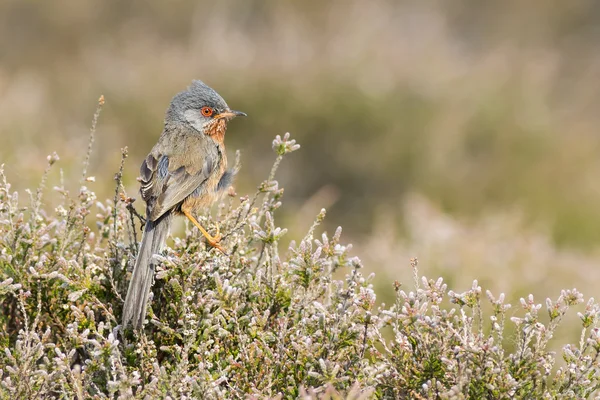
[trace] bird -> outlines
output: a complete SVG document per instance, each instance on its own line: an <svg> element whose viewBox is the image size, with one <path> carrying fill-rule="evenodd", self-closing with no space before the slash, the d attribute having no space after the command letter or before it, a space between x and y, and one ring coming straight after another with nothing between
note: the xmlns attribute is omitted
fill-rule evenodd
<svg viewBox="0 0 600 400"><path fill-rule="evenodd" d="M208 245L225 253L224 248L220 245L221 235L218 229L213 237L194 217L194 212L210 206L231 186L236 171L227 168L227 160L224 139L228 122L238 116L247 116L243 112L231 110L223 98L213 89L200 80L194 80L188 88L174 96L165 114L164 128L157 142L142 163L140 169L140 194L146 205L146 222L123 308L122 319L123 330L130 325L136 330L142 329L154 276L155 262L153 255L159 253L165 245L173 217L180 214L190 220L207 240Z"/></svg>

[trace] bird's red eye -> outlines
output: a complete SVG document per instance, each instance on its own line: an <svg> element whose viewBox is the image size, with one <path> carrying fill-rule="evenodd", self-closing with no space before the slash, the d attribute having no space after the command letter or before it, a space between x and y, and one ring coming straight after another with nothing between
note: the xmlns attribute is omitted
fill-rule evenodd
<svg viewBox="0 0 600 400"><path fill-rule="evenodd" d="M202 115L206 117L209 117L213 115L213 109L210 107L202 107L201 110Z"/></svg>

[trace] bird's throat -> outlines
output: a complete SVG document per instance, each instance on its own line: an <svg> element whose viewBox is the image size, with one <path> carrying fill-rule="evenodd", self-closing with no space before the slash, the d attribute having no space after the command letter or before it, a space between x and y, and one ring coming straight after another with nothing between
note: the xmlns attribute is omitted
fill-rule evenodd
<svg viewBox="0 0 600 400"><path fill-rule="evenodd" d="M225 134L227 127L227 123L225 119L218 119L211 124L206 131L206 134L218 142L223 142Z"/></svg>

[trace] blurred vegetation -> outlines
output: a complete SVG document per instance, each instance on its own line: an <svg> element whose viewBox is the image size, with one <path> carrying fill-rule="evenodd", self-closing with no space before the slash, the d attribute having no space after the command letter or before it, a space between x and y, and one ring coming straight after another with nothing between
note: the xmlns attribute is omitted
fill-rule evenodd
<svg viewBox="0 0 600 400"><path fill-rule="evenodd" d="M600 239L600 156L599 115L600 99L600 4L591 0L557 1L449 2L333 0L324 4L318 1L130 1L81 2L60 0L51 3L5 0L0 3L0 158L15 189L36 186L46 155L56 150L60 154L66 182L77 182L94 102L101 92L108 98L90 174L98 176L96 192L101 199L111 194L121 146L130 146L130 161L123 180L130 194L137 191L137 166L160 134L164 111L173 95L198 77L217 89L232 107L247 112L250 118L232 122L227 139L228 150L241 149L243 166L237 183L240 194L252 189L270 169L263 145L273 134L291 131L306 148L283 167L281 180L287 188L282 220L295 238L307 229L308 221L322 206L329 208L328 231L343 223L350 238L359 243L357 253L376 261L371 268L385 271L393 278L411 273L397 267L399 261L418 254L425 270L468 281L488 270L511 278L522 275L533 250L526 247L533 236L546 244L540 252L555 255L551 266L580 288L599 258L596 244ZM507 248L525 249L504 269L490 269L491 257L461 257L459 249L470 249L467 237L497 239L496 225L479 221L498 215L497 223L517 218L519 223L498 230L515 240ZM421 198L440 219L448 218L473 235L463 235L453 262L441 257L445 239L422 244L439 226L433 221L420 219L418 236L407 199ZM537 287L545 295L565 281L552 274ZM490 242L482 239L480 254L490 254ZM384 221L390 235L378 235L380 221ZM507 284L495 288L507 292L513 289Z"/></svg>

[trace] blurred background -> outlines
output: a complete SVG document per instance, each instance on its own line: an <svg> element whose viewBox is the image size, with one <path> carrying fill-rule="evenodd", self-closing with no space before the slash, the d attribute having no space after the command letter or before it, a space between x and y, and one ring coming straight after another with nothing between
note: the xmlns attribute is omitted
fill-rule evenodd
<svg viewBox="0 0 600 400"><path fill-rule="evenodd" d="M329 210L324 229L331 233L340 224L368 272L377 272L376 285L381 299L389 304L394 297L390 282L397 279L411 287L410 257L418 256L420 271L430 277L444 276L456 291L469 289L473 278L496 294L504 291L511 302L533 291L541 303L545 297L557 297L561 288L577 287L587 296L597 295L600 267L600 3L591 0L473 2L465 0L446 1L266 0L188 1L53 1L1 0L0 11L0 158L15 189L37 187L49 153L57 150L68 187L77 190L91 119L100 93L107 99L98 127L90 174L97 177L92 186L100 199L112 196L121 147L130 147L124 179L130 195L136 195L138 166L160 135L165 110L172 96L199 78L220 92L232 108L248 112L249 118L232 121L226 137L230 157L240 148L243 166L237 181L238 195L249 193L266 177L274 157L270 144L273 136L290 131L303 148L285 159L278 176L286 191L278 225L291 227L288 239L301 238L322 206ZM58 170L50 178L57 183Z"/></svg>

